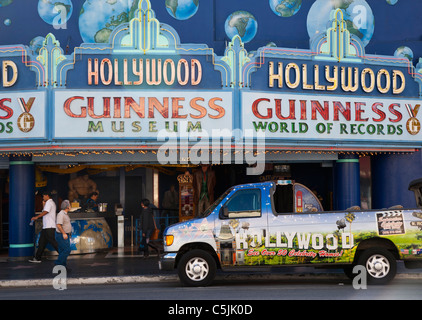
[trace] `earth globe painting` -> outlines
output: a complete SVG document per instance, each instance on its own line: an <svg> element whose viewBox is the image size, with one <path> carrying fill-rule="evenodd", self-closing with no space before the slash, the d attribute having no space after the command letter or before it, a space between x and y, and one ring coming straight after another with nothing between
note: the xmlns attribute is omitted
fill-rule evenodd
<svg viewBox="0 0 422 320"><path fill-rule="evenodd" d="M228 16L225 22L225 31L227 36L231 39L238 34L243 42L246 43L252 40L255 36L258 28L258 24L254 16L250 13L246 11L236 11Z"/></svg>
<svg viewBox="0 0 422 320"><path fill-rule="evenodd" d="M307 29L309 37L311 38L317 34L325 32L330 25L329 20L331 11L339 8L343 10L344 18L346 21L347 27L350 33L356 35L363 43L366 46L372 38L374 31L374 16L370 7L365 0L316 0L309 11L307 19Z"/></svg>
<svg viewBox="0 0 422 320"><path fill-rule="evenodd" d="M136 11L139 0L86 0L82 7L79 18L79 29L81 37L85 43L104 43L108 42L109 36L116 27L123 23L129 22L134 16L134 12Z"/></svg>
<svg viewBox="0 0 422 320"><path fill-rule="evenodd" d="M290 17L297 13L301 7L302 3L302 0L269 0L269 4L272 11L277 15L283 17Z"/></svg>
<svg viewBox="0 0 422 320"><path fill-rule="evenodd" d="M4 7L9 5L14 1L12 0L0 0L0 7Z"/></svg>
<svg viewBox="0 0 422 320"><path fill-rule="evenodd" d="M169 14L174 18L178 20L186 20L192 17L198 11L199 5L199 0L166 0L165 3L166 8Z"/></svg>
<svg viewBox="0 0 422 320"><path fill-rule="evenodd" d="M398 1L399 0L386 0L387 3L391 5L395 5Z"/></svg>
<svg viewBox="0 0 422 320"><path fill-rule="evenodd" d="M412 50L408 47L406 46L402 46L398 48L397 48L394 54L395 57L402 58L406 58L410 61L412 62L413 60L414 55Z"/></svg>
<svg viewBox="0 0 422 320"><path fill-rule="evenodd" d="M38 36L34 38L30 41L29 48L37 55L38 55L40 50L42 47L45 40L45 38L40 36Z"/></svg>
<svg viewBox="0 0 422 320"><path fill-rule="evenodd" d="M56 26L64 25L69 19L72 14L73 10L73 5L71 0L62 0L58 1L54 0L39 0L38 5L38 13L41 18L47 23L51 25Z"/></svg>

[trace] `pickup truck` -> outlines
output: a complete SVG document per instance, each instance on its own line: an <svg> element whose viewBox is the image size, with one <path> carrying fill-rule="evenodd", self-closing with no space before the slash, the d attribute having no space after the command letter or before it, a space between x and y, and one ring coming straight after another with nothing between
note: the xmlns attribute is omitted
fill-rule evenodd
<svg viewBox="0 0 422 320"><path fill-rule="evenodd" d="M396 260L404 260L406 267L412 267L412 263L420 263L422 259L422 213L420 209L403 209L399 206L381 210L361 210L358 206L342 211L323 211L316 196L303 186L288 180L248 184L231 187L223 194L199 217L169 226L164 233L164 254L160 257L159 266L161 270L177 270L181 283L188 286L205 286L211 284L215 276L217 267L226 270L234 268L261 267L286 266L307 266L326 267L331 266L342 268L349 277L353 278L352 270L355 265L361 265L365 267L369 284L384 284L393 279L396 273ZM303 203L305 195L312 198Z"/></svg>

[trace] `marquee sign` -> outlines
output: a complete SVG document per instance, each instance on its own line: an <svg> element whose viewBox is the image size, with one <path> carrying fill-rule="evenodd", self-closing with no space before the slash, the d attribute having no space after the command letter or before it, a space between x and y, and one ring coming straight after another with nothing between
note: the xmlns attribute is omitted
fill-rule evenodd
<svg viewBox="0 0 422 320"><path fill-rule="evenodd" d="M235 36L227 45L223 56L217 56L211 48L201 44L182 44L175 29L158 21L148 0L140 0L133 19L114 28L107 43L83 43L67 56L53 34L48 34L37 53L25 46L0 46L0 148L33 146L39 150L80 144L86 146L120 146L132 146L138 142L160 146L160 132L169 133L167 138L176 140L186 134L209 136L215 132L231 132L232 142L237 138L235 132L252 132L274 148L295 144L304 150L316 144L322 148L341 150L343 145L353 145L355 149L377 147L397 150L422 147L422 137L419 112L422 76L407 59L366 54L361 40L348 32L340 9L333 11L330 18L332 27L312 38L310 50L262 47L254 54L247 53L239 36Z"/></svg>
<svg viewBox="0 0 422 320"><path fill-rule="evenodd" d="M41 91L34 91L21 93L15 92L10 92L6 94L0 93L0 138L5 140L26 139L26 140L46 137L46 124L45 120L46 97L46 93Z"/></svg>
<svg viewBox="0 0 422 320"><path fill-rule="evenodd" d="M179 42L177 33L170 26L159 24L147 1L141 1L137 17L128 24L118 27L110 37L110 43L106 48L83 44L73 62L62 62L59 67L61 80L54 94L56 110L54 120L55 124L54 139L121 139L143 141L156 141L160 131L168 132L171 137L174 132L177 137L191 133L210 134L214 128L226 128L232 131L233 119L233 92L227 87L222 89L222 76L229 78L227 63L216 57L210 48L200 45L184 45ZM69 123L69 127L56 124ZM65 83L66 89L59 89Z"/></svg>
<svg viewBox="0 0 422 320"><path fill-rule="evenodd" d="M232 114L231 110L232 96L231 92L208 91L204 92L190 91L172 91L168 92L156 91L112 91L56 90L55 95L55 104L58 108L55 113L55 122L65 124L61 126L55 126L55 138L110 138L157 139L158 132L162 130L170 133L182 134L192 132L211 132L213 128L232 128Z"/></svg>
<svg viewBox="0 0 422 320"><path fill-rule="evenodd" d="M395 63L398 65L385 65L348 63L340 64L337 62L324 62L312 60L294 59L281 59L269 58L253 75L253 81L251 84L251 89L256 90L264 90L274 92L298 92L324 94L358 95L367 96L409 96L417 97L418 89L418 85L415 80L407 63L403 64L403 61L399 61L390 59L390 63ZM276 48L271 51L277 53Z"/></svg>
<svg viewBox="0 0 422 320"><path fill-rule="evenodd" d="M286 142L317 143L325 142L366 144L369 140L374 143L384 142L404 145L414 142L419 143L421 126L418 118L421 75L415 72L409 61L392 57L378 57L365 54L363 46L358 38L339 26L344 24L342 11L338 9L331 14L332 27L311 41L311 50L297 50L278 48L261 48L258 52L256 61L246 65L243 77L247 89L241 92L243 128L265 133L266 139Z"/></svg>
<svg viewBox="0 0 422 320"><path fill-rule="evenodd" d="M421 103L419 100L410 100L363 98L357 98L349 96L303 95L258 93L244 92L242 96L243 105L247 107L242 117L244 126L257 132L265 132L266 137L284 139L297 139L345 141L366 141L370 139L374 141L419 141L420 123L416 117Z"/></svg>
<svg viewBox="0 0 422 320"><path fill-rule="evenodd" d="M89 54L75 64L73 70L69 71L67 75L67 88L71 89L78 87L117 89L128 88L140 90L141 89L166 89L166 90L191 88L200 89L221 89L221 76L219 72L215 71L213 63L207 60L207 56L199 55L176 56L168 55L152 55L143 56L127 53L116 55L107 55L101 54L97 55Z"/></svg>
<svg viewBox="0 0 422 320"><path fill-rule="evenodd" d="M13 91L31 88L34 89L36 81L36 73L31 71L35 66L39 76L42 71L40 64L36 61L31 61L31 58L26 53L24 46L12 46L8 47L0 47L0 54L7 54L7 56L0 60L1 73L0 74L0 91Z"/></svg>

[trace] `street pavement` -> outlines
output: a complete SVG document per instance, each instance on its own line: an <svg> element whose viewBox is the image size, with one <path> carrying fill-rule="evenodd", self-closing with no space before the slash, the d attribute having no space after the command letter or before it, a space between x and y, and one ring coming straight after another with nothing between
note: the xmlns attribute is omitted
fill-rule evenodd
<svg viewBox="0 0 422 320"><path fill-rule="evenodd" d="M127 248L114 248L109 251L89 254L71 255L68 260L68 266L71 270L67 275L67 284L75 284L79 285L92 284L131 283L144 282L157 282L167 281L178 282L177 271L160 271L158 267L159 256L153 253L146 259L134 247ZM53 273L56 256L48 256L40 263L36 264L20 259L10 259L5 251L0 257L0 287L51 286L54 278L61 273L57 270ZM279 279L287 278L291 279L297 277L302 279L307 278L330 278L345 282L349 281L341 269L316 269L312 267L285 267L281 268L264 269L259 272L217 272L217 279L240 280ZM406 269L401 261L399 262L397 278L416 279L422 279L422 269Z"/></svg>

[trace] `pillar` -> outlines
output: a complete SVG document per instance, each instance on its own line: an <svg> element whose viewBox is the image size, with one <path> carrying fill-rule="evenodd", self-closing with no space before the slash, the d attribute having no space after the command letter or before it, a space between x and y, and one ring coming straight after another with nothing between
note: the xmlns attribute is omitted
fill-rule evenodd
<svg viewBox="0 0 422 320"><path fill-rule="evenodd" d="M29 257L34 255L34 226L29 225L31 217L34 217L35 191L35 167L32 161L32 157L28 156L23 157L11 156L9 159L9 204L9 257Z"/></svg>
<svg viewBox="0 0 422 320"><path fill-rule="evenodd" d="M360 195L360 174L359 157L356 155L339 155L339 157L335 164L334 173L334 209L339 210L344 210L353 206L361 206Z"/></svg>

